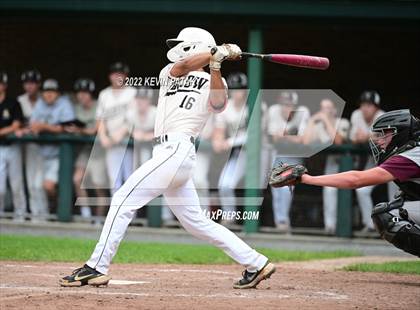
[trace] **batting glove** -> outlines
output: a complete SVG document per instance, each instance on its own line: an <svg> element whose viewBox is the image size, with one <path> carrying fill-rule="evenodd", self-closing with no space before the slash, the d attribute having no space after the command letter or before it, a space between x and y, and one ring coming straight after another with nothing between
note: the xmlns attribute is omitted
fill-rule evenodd
<svg viewBox="0 0 420 310"><path fill-rule="evenodd" d="M212 49L212 54L209 65L210 69L218 71L221 67L221 64L224 60L229 59L227 60L232 60L240 58L241 53L241 49L235 44L223 44Z"/></svg>

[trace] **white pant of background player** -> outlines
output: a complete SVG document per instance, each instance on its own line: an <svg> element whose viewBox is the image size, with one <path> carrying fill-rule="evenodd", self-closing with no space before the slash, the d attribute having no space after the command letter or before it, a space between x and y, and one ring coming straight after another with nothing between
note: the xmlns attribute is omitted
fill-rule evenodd
<svg viewBox="0 0 420 310"><path fill-rule="evenodd" d="M203 214L192 179L196 156L194 146L191 142L189 136L178 133L173 134L168 133L169 141L153 147L153 157L134 172L117 192L113 196L108 214L98 243L87 265L102 273L107 274L112 259L116 252L130 222L133 218L137 210L162 193L168 205L185 229L196 237L207 241L221 249L234 260L243 265L251 272L261 269L267 261L266 257L258 253L250 247L233 233L224 227L212 221Z"/></svg>

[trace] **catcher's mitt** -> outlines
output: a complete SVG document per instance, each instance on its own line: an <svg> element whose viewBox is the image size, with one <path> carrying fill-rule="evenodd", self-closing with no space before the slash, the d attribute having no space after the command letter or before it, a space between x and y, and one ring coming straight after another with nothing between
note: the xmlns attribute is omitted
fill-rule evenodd
<svg viewBox="0 0 420 310"><path fill-rule="evenodd" d="M269 184L273 187L293 186L300 183L302 175L308 172L306 168L302 165L298 164L289 165L285 164L280 164L282 165L277 166L272 169L269 181Z"/></svg>

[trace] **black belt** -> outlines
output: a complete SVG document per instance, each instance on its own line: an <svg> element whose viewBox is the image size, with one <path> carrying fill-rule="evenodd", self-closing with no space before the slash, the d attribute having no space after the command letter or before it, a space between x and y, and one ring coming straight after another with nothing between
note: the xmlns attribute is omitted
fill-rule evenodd
<svg viewBox="0 0 420 310"><path fill-rule="evenodd" d="M168 135L166 134L161 136L155 137L152 140L152 145L155 146L163 143L168 142ZM195 138L192 136L190 136L190 142L193 144L195 144Z"/></svg>

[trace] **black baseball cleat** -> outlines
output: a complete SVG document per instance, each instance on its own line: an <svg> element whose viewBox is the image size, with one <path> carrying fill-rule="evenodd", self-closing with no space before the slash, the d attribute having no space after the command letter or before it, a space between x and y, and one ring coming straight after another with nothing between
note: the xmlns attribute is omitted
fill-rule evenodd
<svg viewBox="0 0 420 310"><path fill-rule="evenodd" d="M245 289L254 288L263 280L270 278L270 277L276 270L275 266L271 263L267 261L263 268L258 271L252 273L246 270L242 272L242 279L241 279L234 283L233 288L238 289Z"/></svg>
<svg viewBox="0 0 420 310"><path fill-rule="evenodd" d="M85 264L84 266L74 270L71 275L65 277L59 280L59 284L64 287L78 287L86 285L99 286L103 285L107 285L110 279L110 277L99 272Z"/></svg>

